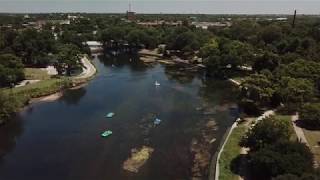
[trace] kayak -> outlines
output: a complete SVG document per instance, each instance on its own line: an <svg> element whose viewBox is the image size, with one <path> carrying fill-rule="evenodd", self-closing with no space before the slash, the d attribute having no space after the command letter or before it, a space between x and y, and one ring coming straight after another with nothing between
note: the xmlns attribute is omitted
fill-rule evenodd
<svg viewBox="0 0 320 180"><path fill-rule="evenodd" d="M157 118L154 120L154 125L159 125L161 122L161 120Z"/></svg>
<svg viewBox="0 0 320 180"><path fill-rule="evenodd" d="M104 132L100 135L103 137L107 137L111 135L112 135L112 131L108 130Z"/></svg>
<svg viewBox="0 0 320 180"><path fill-rule="evenodd" d="M115 114L116 113L111 112L109 113L104 117L108 118L112 118Z"/></svg>

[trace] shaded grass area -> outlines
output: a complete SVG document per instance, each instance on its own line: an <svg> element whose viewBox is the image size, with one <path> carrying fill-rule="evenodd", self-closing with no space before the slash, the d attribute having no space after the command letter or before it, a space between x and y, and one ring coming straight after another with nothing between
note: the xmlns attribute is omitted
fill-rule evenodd
<svg viewBox="0 0 320 180"><path fill-rule="evenodd" d="M47 72L38 68L25 68L24 73L25 71L25 76L27 80L46 80L50 79L50 75L47 74Z"/></svg>
<svg viewBox="0 0 320 180"><path fill-rule="evenodd" d="M242 138L245 134L248 128L248 126L244 124L240 124L238 127L234 128L221 154L219 162L219 166L220 174L219 179L222 180L234 180L238 179L238 175L233 172L232 168L233 161L239 156L241 148L241 146L239 145Z"/></svg>
<svg viewBox="0 0 320 180"><path fill-rule="evenodd" d="M308 130L303 128L303 131L307 140L314 155L315 160L319 163L320 163L320 131L318 130Z"/></svg>

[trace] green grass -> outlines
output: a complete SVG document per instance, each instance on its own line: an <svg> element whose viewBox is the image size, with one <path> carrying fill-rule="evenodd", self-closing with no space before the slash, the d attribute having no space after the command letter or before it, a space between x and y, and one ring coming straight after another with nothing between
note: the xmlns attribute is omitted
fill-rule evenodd
<svg viewBox="0 0 320 180"><path fill-rule="evenodd" d="M319 163L320 163L320 144L319 146L320 138L320 131L318 130L309 130L303 129L303 131L312 151L314 155L315 160Z"/></svg>
<svg viewBox="0 0 320 180"><path fill-rule="evenodd" d="M56 92L66 87L70 87L70 82L68 79L64 78L61 79L55 78L51 79L45 80L32 84L29 84L22 87L1 89L4 93L13 95L21 105L22 106L28 102L31 98L35 98L51 94Z"/></svg>
<svg viewBox="0 0 320 180"><path fill-rule="evenodd" d="M231 163L240 153L241 147L239 144L242 138L245 134L247 130L247 126L243 124L241 124L233 130L221 154L219 162L220 174L220 180L236 180L238 179L238 175L233 173L231 169Z"/></svg>
<svg viewBox="0 0 320 180"><path fill-rule="evenodd" d="M45 80L50 79L50 75L47 74L47 72L38 68L25 68L25 76L27 80Z"/></svg>

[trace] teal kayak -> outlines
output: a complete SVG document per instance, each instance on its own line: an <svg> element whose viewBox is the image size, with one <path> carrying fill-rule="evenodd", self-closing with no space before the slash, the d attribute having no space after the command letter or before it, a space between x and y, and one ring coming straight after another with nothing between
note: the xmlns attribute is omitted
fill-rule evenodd
<svg viewBox="0 0 320 180"><path fill-rule="evenodd" d="M102 137L107 137L111 135L112 135L113 132L109 130L106 131L101 134Z"/></svg>
<svg viewBox="0 0 320 180"><path fill-rule="evenodd" d="M112 118L115 114L116 113L111 112L109 113L104 117L108 118Z"/></svg>

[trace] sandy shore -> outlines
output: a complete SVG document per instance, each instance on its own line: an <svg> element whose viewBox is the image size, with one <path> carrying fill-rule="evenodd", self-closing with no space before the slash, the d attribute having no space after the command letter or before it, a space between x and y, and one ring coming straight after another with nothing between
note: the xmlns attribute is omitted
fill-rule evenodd
<svg viewBox="0 0 320 180"><path fill-rule="evenodd" d="M43 102L52 102L57 100L63 96L63 93L62 92L59 92L49 95L37 98L35 98L31 99L29 103L32 104L32 103Z"/></svg>

